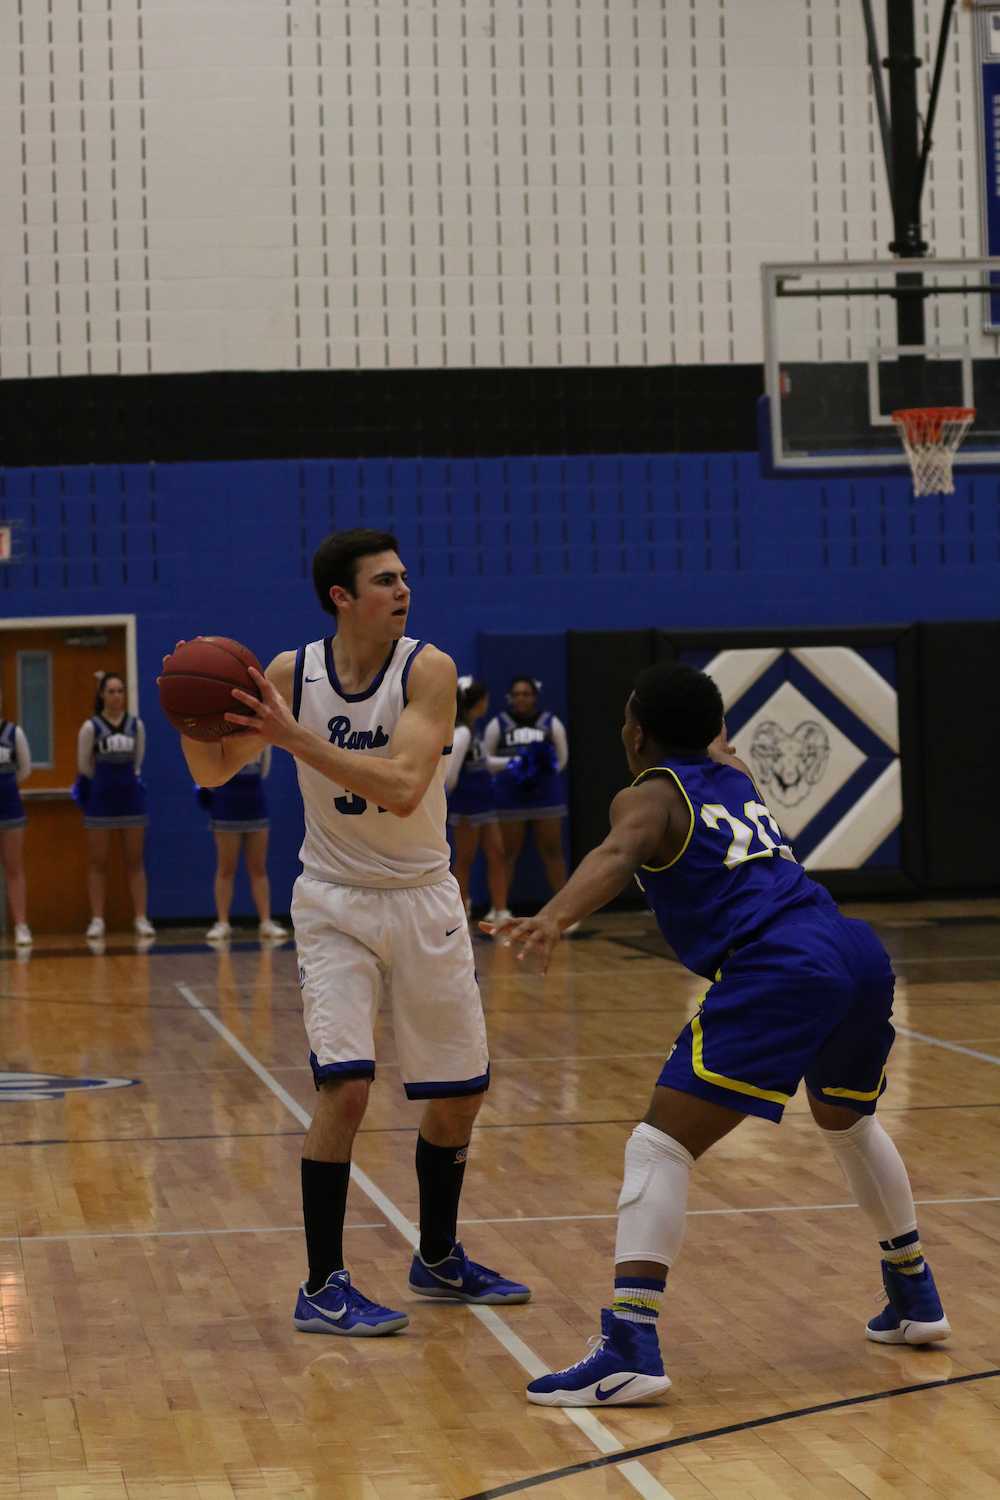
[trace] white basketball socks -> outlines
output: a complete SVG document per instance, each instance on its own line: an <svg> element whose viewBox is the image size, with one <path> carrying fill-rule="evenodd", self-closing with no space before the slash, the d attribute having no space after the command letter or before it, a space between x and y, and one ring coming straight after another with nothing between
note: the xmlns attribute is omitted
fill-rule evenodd
<svg viewBox="0 0 1000 1500"><path fill-rule="evenodd" d="M652 1126L641 1123L635 1127L626 1147L624 1179L619 1199L615 1262L652 1261L670 1268L679 1253L683 1242L689 1181L694 1159L680 1143Z"/></svg>
<svg viewBox="0 0 1000 1500"><path fill-rule="evenodd" d="M894 1241L914 1233L917 1223L914 1202L906 1168L895 1144L875 1116L863 1116L847 1130L837 1131L824 1130L822 1134L836 1157L856 1201L875 1227L880 1242Z"/></svg>

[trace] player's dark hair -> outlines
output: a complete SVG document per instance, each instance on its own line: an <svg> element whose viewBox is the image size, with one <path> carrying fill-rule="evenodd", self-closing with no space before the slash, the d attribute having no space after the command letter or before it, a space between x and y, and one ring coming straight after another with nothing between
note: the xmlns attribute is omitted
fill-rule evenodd
<svg viewBox="0 0 1000 1500"><path fill-rule="evenodd" d="M636 679L631 702L634 715L645 732L662 746L701 752L720 734L724 715L723 698L714 680L705 673L683 663L662 663L645 668Z"/></svg>
<svg viewBox="0 0 1000 1500"><path fill-rule="evenodd" d="M461 678L457 689L456 718L456 724L463 722L465 715L472 706L486 696L488 692L487 685L478 679Z"/></svg>
<svg viewBox="0 0 1000 1500"><path fill-rule="evenodd" d="M126 682L120 673L110 671L102 674L98 680L95 698L95 713L103 716L104 708L104 693L106 685L110 680L115 679L122 682L123 688Z"/></svg>
<svg viewBox="0 0 1000 1500"><path fill-rule="evenodd" d="M337 610L330 597L330 588L338 585L354 595L358 561L365 557L391 551L398 552L398 540L392 533L364 528L357 528L331 534L320 543L313 557L313 581L321 606L328 613L336 617Z"/></svg>
<svg viewBox="0 0 1000 1500"><path fill-rule="evenodd" d="M507 689L508 695L519 683L525 683L529 685L536 697L538 697L541 685L537 679L525 674L519 674L511 679Z"/></svg>

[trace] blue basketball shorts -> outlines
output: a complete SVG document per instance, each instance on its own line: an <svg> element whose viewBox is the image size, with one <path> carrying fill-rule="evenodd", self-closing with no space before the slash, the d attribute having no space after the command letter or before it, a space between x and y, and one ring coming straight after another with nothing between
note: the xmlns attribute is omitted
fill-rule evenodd
<svg viewBox="0 0 1000 1500"><path fill-rule="evenodd" d="M871 1115L886 1085L885 1066L895 1035L891 1022L894 978L887 953L866 923L835 914L781 919L726 959L695 1017L681 1032L657 1083L777 1123L803 1077L811 1093L824 1102Z"/></svg>

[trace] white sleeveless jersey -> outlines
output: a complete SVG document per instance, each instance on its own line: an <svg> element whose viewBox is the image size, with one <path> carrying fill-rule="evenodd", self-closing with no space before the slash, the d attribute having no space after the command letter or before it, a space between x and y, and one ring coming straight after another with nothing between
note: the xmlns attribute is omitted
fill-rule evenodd
<svg viewBox="0 0 1000 1500"><path fill-rule="evenodd" d="M297 759L296 765L305 814L305 836L300 853L305 875L324 883L377 888L421 887L444 879L449 873L450 853L446 835L445 757L443 753L422 800L411 816L403 819L346 790ZM380 672L365 693L346 694L338 682L330 637L300 648L296 657L293 710L298 721L330 743L352 752L387 756L393 732L407 702L407 681L413 660L424 643L404 636L394 644Z"/></svg>

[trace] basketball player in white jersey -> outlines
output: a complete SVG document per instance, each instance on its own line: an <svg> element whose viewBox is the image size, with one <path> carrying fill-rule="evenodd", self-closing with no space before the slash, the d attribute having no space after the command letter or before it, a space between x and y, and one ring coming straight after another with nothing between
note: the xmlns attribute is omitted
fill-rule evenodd
<svg viewBox="0 0 1000 1500"><path fill-rule="evenodd" d="M321 606L337 620L336 634L275 657L257 683L262 700L240 692L228 717L242 732L212 745L181 738L194 779L202 786L220 785L270 743L294 755L305 812L305 836L292 905L308 1041L319 1101L303 1147L302 1190L309 1273L299 1292L293 1323L301 1331L366 1336L390 1333L407 1325L407 1315L372 1302L352 1285L343 1260L342 1234L353 1140L365 1112L375 1068L374 1022L383 997L392 1005L399 1064L406 1095L425 1102L415 1153L420 1202L420 1246L410 1269L409 1286L421 1295L473 1303L514 1303L529 1300L529 1289L469 1260L456 1237L458 1205L471 1131L490 1078L485 1026L462 898L449 868L444 780L454 725L456 670L448 655L404 634L411 594L395 537L382 531L356 530L331 535L317 549L312 571Z"/></svg>

